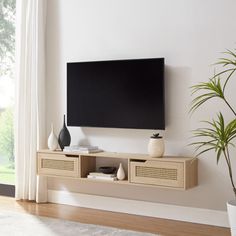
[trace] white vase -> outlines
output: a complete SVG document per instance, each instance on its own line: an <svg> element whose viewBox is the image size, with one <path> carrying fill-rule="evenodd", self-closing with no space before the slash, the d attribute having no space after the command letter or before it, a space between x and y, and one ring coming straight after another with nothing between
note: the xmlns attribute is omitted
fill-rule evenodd
<svg viewBox="0 0 236 236"><path fill-rule="evenodd" d="M120 163L119 168L117 172L117 179L120 180L124 180L125 178L125 173L123 168L122 163Z"/></svg>
<svg viewBox="0 0 236 236"><path fill-rule="evenodd" d="M232 200L228 202L227 203L227 209L229 221L230 226L231 230L231 234L232 236L236 236L236 200Z"/></svg>
<svg viewBox="0 0 236 236"><path fill-rule="evenodd" d="M150 138L148 146L148 152L151 157L163 157L164 151L164 142L163 138Z"/></svg>
<svg viewBox="0 0 236 236"><path fill-rule="evenodd" d="M57 137L54 132L53 128L53 124L51 124L51 132L48 138L48 148L53 151L57 149L58 145L58 141Z"/></svg>

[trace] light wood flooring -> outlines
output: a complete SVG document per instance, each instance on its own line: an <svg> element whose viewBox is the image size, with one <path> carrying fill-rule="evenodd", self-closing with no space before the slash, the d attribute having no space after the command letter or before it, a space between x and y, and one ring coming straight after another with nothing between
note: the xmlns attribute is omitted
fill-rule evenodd
<svg viewBox="0 0 236 236"><path fill-rule="evenodd" d="M91 209L49 203L45 204L37 204L33 202L20 201L16 201L12 198L0 196L0 210L8 210L18 212L23 212L36 215L43 216L58 218L67 220L78 221L78 222L108 226L119 228L132 230L144 232L148 232L165 236L230 236L230 230L227 228L210 226L201 224L196 224L178 221L161 219L157 218L132 215Z"/></svg>

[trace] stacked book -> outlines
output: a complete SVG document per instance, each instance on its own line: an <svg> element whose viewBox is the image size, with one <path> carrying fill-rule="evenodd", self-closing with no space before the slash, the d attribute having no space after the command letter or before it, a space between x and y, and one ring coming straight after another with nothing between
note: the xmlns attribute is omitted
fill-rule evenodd
<svg viewBox="0 0 236 236"><path fill-rule="evenodd" d="M103 151L96 146L65 146L63 150L65 152L72 152L87 153L94 153L101 152Z"/></svg>
<svg viewBox="0 0 236 236"><path fill-rule="evenodd" d="M90 172L88 176L86 177L89 179L105 180L106 181L116 181L117 179L116 175L114 174L106 174L99 172Z"/></svg>

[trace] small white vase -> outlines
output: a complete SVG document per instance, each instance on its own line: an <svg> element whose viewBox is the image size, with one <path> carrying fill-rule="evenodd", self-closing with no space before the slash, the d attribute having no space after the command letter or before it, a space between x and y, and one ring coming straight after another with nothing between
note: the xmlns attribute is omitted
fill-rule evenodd
<svg viewBox="0 0 236 236"><path fill-rule="evenodd" d="M125 178L125 173L123 168L122 163L120 163L119 168L117 172L117 179L120 180L124 180Z"/></svg>
<svg viewBox="0 0 236 236"><path fill-rule="evenodd" d="M148 146L148 152L151 157L163 157L164 151L164 142L163 138L150 138Z"/></svg>
<svg viewBox="0 0 236 236"><path fill-rule="evenodd" d="M228 202L227 203L227 209L229 221L231 230L231 234L232 236L236 236L236 200L232 200Z"/></svg>
<svg viewBox="0 0 236 236"><path fill-rule="evenodd" d="M53 151L57 149L58 145L58 141L57 137L54 132L53 128L53 124L51 124L51 132L48 138L48 148Z"/></svg>

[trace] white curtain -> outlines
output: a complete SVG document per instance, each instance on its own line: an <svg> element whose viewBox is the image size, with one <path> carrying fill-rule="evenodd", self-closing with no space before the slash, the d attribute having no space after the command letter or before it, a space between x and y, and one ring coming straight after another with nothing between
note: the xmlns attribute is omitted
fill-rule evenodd
<svg viewBox="0 0 236 236"><path fill-rule="evenodd" d="M16 99L15 126L15 156L16 178L16 199L36 200L37 190L39 193L37 201L46 201L45 181L43 179L37 182L36 169L36 150L44 147L45 137L45 53L45 41L46 7L46 0L17 0L16 12Z"/></svg>

